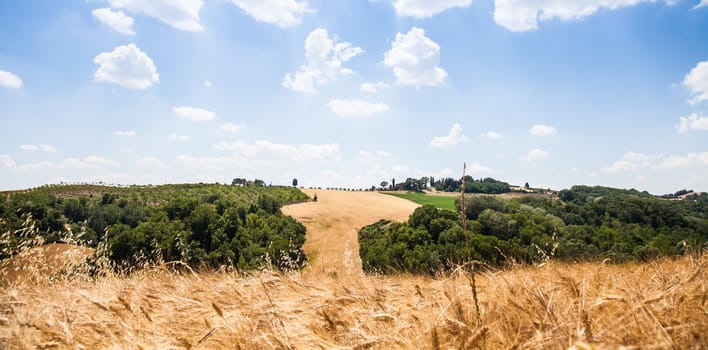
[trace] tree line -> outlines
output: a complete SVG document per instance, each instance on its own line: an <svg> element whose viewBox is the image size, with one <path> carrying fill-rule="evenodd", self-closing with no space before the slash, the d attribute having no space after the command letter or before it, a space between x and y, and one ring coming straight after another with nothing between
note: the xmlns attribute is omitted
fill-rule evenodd
<svg viewBox="0 0 708 350"><path fill-rule="evenodd" d="M446 178L436 179L432 176L428 177L414 178L408 177L405 181L397 183L394 177L390 183L387 181L381 181L379 190L399 190L416 192L420 192L430 187L434 187L437 191L450 192L461 192L463 183L462 179ZM490 177L476 179L468 175L464 177L465 193L496 194L506 193L511 191L511 185L505 182Z"/></svg>
<svg viewBox="0 0 708 350"><path fill-rule="evenodd" d="M490 177L475 179L471 176L467 175L464 177L465 193L497 194L510 192L511 188L510 184ZM461 192L462 186L462 179L457 180L452 178L443 178L434 183L434 187L439 191L452 192Z"/></svg>
<svg viewBox="0 0 708 350"><path fill-rule="evenodd" d="M305 236L305 228L293 219L281 214L280 207L287 203L308 200L303 193L292 187L265 187L254 182L252 186L230 186L214 184L196 184L118 187L69 185L65 186L47 186L21 193L6 193L0 202L0 259L10 257L23 239L35 239L19 233L34 232L46 243L67 242L80 244L94 248L103 245L107 248L109 256L116 266L128 267L144 263L178 260L194 266L213 266L227 264L246 269L258 267L269 261L279 267L298 268L306 261L301 249Z"/></svg>
<svg viewBox="0 0 708 350"><path fill-rule="evenodd" d="M482 261L490 265L500 265L512 262L531 263L552 258L567 261L578 261L608 259L613 262L644 261L661 256L668 256L705 249L708 238L708 195L704 194L687 201L671 201L657 198L645 192L597 187L575 186L568 190L561 191L559 200L529 196L510 200L506 200L491 196L482 196L466 199L463 214L459 197L457 201L458 211L440 210L428 205L418 208L405 223L379 222L361 229L359 233L360 253L365 271L431 273L451 268L470 260ZM461 214L467 219L467 230L462 229Z"/></svg>

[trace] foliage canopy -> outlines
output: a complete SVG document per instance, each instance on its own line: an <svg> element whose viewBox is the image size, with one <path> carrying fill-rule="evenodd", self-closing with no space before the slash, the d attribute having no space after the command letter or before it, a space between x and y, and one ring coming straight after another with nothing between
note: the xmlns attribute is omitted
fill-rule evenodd
<svg viewBox="0 0 708 350"><path fill-rule="evenodd" d="M364 269L368 271L430 273L451 268L471 259L481 261L490 265L498 265L512 261L526 263L554 258L569 261L608 259L616 263L634 260L648 260L660 256L683 254L691 249L699 251L705 248L708 240L708 195L697 196L694 200L672 201L655 197L647 193L630 190L619 190L603 187L575 186L560 193L560 200L532 196L506 200L491 196L478 196L466 199L465 212L468 228L466 235L461 224L461 202L457 200L458 211L441 210L429 205L418 208L405 224L382 221L365 227L359 232L360 253Z"/></svg>
<svg viewBox="0 0 708 350"><path fill-rule="evenodd" d="M44 186L33 190L5 193L0 203L0 232L5 232L0 259L8 257L23 238L12 233L19 232L29 219L45 243L63 242L76 243L92 247L103 245L108 249L110 259L118 266L131 267L137 264L180 260L193 266L230 264L247 269L261 266L268 259L278 267L298 268L306 261L301 249L305 236L305 228L293 219L282 215L279 208L284 204L308 199L303 193L291 187L233 186L213 184L184 184L178 185L114 187L87 185Z"/></svg>

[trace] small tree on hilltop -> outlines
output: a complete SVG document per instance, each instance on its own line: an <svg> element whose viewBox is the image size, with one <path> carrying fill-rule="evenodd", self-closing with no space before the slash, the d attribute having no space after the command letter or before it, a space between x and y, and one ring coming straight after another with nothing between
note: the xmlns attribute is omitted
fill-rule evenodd
<svg viewBox="0 0 708 350"><path fill-rule="evenodd" d="M293 187L297 187L298 183L298 181L295 177L292 181L292 185Z"/></svg>

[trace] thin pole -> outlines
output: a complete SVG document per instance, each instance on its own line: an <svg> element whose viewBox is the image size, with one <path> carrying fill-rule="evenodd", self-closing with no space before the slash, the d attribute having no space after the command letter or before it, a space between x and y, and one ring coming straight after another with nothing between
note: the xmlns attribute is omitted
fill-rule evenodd
<svg viewBox="0 0 708 350"><path fill-rule="evenodd" d="M467 261L469 261L471 257L469 242L469 239L467 234L466 215L466 210L465 195L464 197L465 191L465 187L466 167L466 163L463 163L463 171L461 183L461 199L462 219L463 233L466 239L467 257Z"/></svg>

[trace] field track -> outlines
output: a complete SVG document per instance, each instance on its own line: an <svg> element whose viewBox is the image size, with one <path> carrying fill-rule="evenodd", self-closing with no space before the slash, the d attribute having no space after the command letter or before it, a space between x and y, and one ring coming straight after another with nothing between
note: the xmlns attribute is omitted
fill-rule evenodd
<svg viewBox="0 0 708 350"><path fill-rule="evenodd" d="M303 189L311 197L317 195L318 201L297 204L289 206L283 208L283 213L292 216L307 227L307 238L303 248L310 259L310 264L306 270L304 275L337 274L344 274L361 273L361 261L358 253L359 249L357 237L358 230L362 227L382 219L397 221L405 221L418 205L410 201L373 192L360 192L338 191Z"/></svg>

